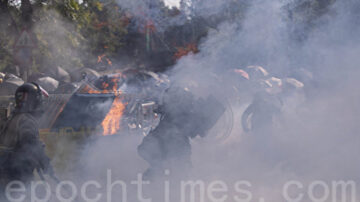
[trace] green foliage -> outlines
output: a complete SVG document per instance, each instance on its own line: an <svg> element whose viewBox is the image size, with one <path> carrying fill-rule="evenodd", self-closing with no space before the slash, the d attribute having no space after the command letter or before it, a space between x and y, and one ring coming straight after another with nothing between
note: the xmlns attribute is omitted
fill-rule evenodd
<svg viewBox="0 0 360 202"><path fill-rule="evenodd" d="M32 17L34 22L32 29L36 36L37 44L37 48L33 50L34 62L33 68L42 70L51 66L60 66L69 69L86 66L96 66L97 60L97 56L105 54L110 57L123 48L123 38L127 33L126 26L123 22L123 15L120 8L114 3L105 6L100 1L90 0L85 1L81 5L75 0L53 0L44 2L36 1L33 6L34 12ZM0 32L0 71L8 66L14 66L12 55L12 47L19 33L14 32L10 33L10 27L6 27L7 23L2 18L1 22L2 26ZM10 16L18 22L20 22L20 13L16 7L9 5ZM21 23L16 23L19 28Z"/></svg>
<svg viewBox="0 0 360 202"><path fill-rule="evenodd" d="M107 0L105 4L103 0L84 0L80 5L77 0L33 0L32 31L36 34L37 47L33 52L34 61L31 68L39 71L56 66L60 66L69 70L80 67L97 67L99 56L106 56L105 65L111 66L109 61L124 54L142 61L147 59L162 58L163 62L167 58L172 58L177 48L186 47L190 43L197 44L207 33L210 28L214 28L226 19L235 22L241 21L242 17L246 11L247 5L236 1L230 1L229 5L225 8L225 12L205 19L194 15L182 25L170 26L162 33L152 33L151 37L138 28L131 28L133 22L136 18L129 17L128 13L116 4L114 0ZM12 56L13 52L12 48L23 26L19 6L9 4L0 14L0 71L15 66ZM296 27L311 27L320 16L328 12L328 8L336 0L308 0L290 9L289 22L294 24L296 33ZM163 18L170 18L182 15L180 10L167 8L164 4L159 2L158 6L162 13ZM154 48L150 53L145 46L151 44ZM157 56L156 50L163 55ZM140 20L140 24L145 22Z"/></svg>
<svg viewBox="0 0 360 202"><path fill-rule="evenodd" d="M81 4L74 0L67 0L63 1L59 1L45 9L48 10L39 16L49 15L50 22L44 24L48 25L48 27L44 27L43 32L51 28L63 34L49 34L47 41L55 41L55 45L57 45L57 50L51 49L44 44L48 52L52 53L57 52L56 57L61 56L59 61L52 57L48 58L52 61L56 61L56 64L68 68L80 67L86 65L95 66L97 62L97 56L104 54L111 56L111 54L122 48L122 39L126 33L126 28L121 24L122 14L118 12L119 8L115 5L110 5L106 7L98 1L85 1ZM44 38L48 37L43 34L39 38ZM52 13L60 13L60 15L56 15ZM51 26L56 24L56 26ZM62 62L66 64L61 64Z"/></svg>

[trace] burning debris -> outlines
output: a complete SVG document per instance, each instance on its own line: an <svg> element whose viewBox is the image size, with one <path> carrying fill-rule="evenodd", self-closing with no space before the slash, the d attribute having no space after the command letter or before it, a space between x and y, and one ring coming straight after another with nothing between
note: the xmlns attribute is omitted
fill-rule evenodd
<svg viewBox="0 0 360 202"><path fill-rule="evenodd" d="M103 135L113 135L119 132L122 118L125 108L126 104L123 102L122 93L119 89L119 84L121 80L121 74L112 77L114 78L109 78L108 76L104 76L98 79L94 84L100 87L97 90L96 87L91 87L91 84L85 85L80 92L84 93L93 94L114 94L115 98L109 111L104 119L101 124L103 128Z"/></svg>
<svg viewBox="0 0 360 202"><path fill-rule="evenodd" d="M119 132L121 123L121 119L125 109L125 105L122 100L118 95L115 99L109 112L101 124L104 130L103 135L113 135Z"/></svg>
<svg viewBox="0 0 360 202"><path fill-rule="evenodd" d="M161 100L160 96L165 89L169 86L167 78L163 75L150 72L142 72L135 70L128 70L111 74L101 76L97 78L90 79L85 76L83 81L75 85L71 94L67 95L68 99L59 105L55 104L54 101L49 101L47 109L56 113L47 118L53 122L52 124L46 124L46 127L57 129L66 126L81 130L82 127L91 128L95 130L98 126L102 126L102 132L104 136L124 133L134 128L133 126L135 122L135 129L139 129L144 130L144 134L148 133L148 128L152 128L153 120L157 118L155 107ZM96 121L92 122L86 118L80 121L75 119L78 116L92 116ZM100 113L92 113L94 109L103 111ZM104 103L103 109L96 109L102 105ZM87 108L91 109L87 113ZM56 95L57 97L63 95ZM135 89L141 89L140 91Z"/></svg>

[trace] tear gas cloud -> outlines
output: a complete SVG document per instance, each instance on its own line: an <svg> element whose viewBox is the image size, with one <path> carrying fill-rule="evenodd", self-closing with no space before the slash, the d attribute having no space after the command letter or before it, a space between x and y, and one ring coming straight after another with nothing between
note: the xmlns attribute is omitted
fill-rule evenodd
<svg viewBox="0 0 360 202"><path fill-rule="evenodd" d="M244 22L240 25L223 22L217 30L210 33L207 39L201 45L199 54L187 57L180 61L174 69L173 80L185 83L195 80L203 84L204 90L223 97L227 87L205 76L215 72L219 72L254 64L264 66L274 75L280 77L290 76L296 69L305 68L314 73L317 85L308 87L317 91L316 96L308 97L306 102L298 108L296 113L284 111L282 117L283 122L273 131L250 143L245 139L252 138L242 134L241 129L236 124L240 125L240 120L235 115L241 111L243 104L233 106L235 117L235 126L232 135L234 139L221 146L208 145L201 143L195 143L193 155L194 172L204 177L229 180L246 178L258 183L258 191L272 201L282 200L276 196L276 187L284 181L293 179L297 179L306 182L317 179L328 180L339 179L360 181L356 174L359 167L359 160L356 154L359 152L357 120L356 116L358 95L356 84L359 74L358 70L360 45L358 35L359 16L353 9L358 7L360 3L353 1L337 1L328 12L314 22L315 26L311 31L305 30L297 30L293 33L294 22L287 21L286 1L253 1L247 13ZM307 36L301 41L293 39L293 34L303 34Z"/></svg>
<svg viewBox="0 0 360 202"><path fill-rule="evenodd" d="M55 11L49 9L46 12L42 11L36 12L36 17L41 20L37 23L36 23L34 27L34 31L39 34L40 39L50 41L45 47L40 47L39 49L40 55L42 50L48 48L51 60L44 59L38 62L45 67L45 71L49 71L49 69L56 68L55 64L56 65L67 68L72 66L72 64L80 63L78 58L85 58L89 56L79 51L74 48L77 44L83 43L84 38L77 37L71 40L69 36L71 32L74 33L76 29L74 25L73 25L65 19ZM79 69L80 66L74 67ZM35 53L39 54L38 52Z"/></svg>
<svg viewBox="0 0 360 202"><path fill-rule="evenodd" d="M327 12L312 22L310 28L289 19L288 5L299 2L282 0L268 1L255 0L251 2L242 22L223 22L204 39L200 45L200 53L182 58L168 73L175 84L188 88L199 96L213 95L223 101L233 98L232 83L225 79L222 83L216 78L220 73L235 68L243 68L249 65L262 65L274 76L283 78L289 76L301 68L311 71L314 75L315 83L305 83L312 93L294 110L283 111L279 122L273 130L256 138L242 132L240 115L251 99L240 95L240 101L236 102L230 100L227 106L232 109L234 120L230 139L221 144L199 139L192 140L192 152L193 170L188 174L191 178L205 180L222 180L229 183L238 180L247 180L251 182L255 199L264 198L268 201L282 201L282 185L291 180L296 180L304 184L303 192L312 181L320 180L330 183L335 180L350 180L360 184L358 172L360 170L358 120L357 115L360 110L359 103L358 81L360 60L359 15L355 8L359 8L360 3L354 0L338 1L331 5ZM81 176L94 176L100 181L105 179L106 169L111 169L118 179L129 180L135 179L138 172L144 171L148 165L137 156L136 148L140 143L142 137L124 136L100 140L84 149ZM118 1L132 9L137 8L135 1ZM215 12L223 9L222 0L212 6Z"/></svg>

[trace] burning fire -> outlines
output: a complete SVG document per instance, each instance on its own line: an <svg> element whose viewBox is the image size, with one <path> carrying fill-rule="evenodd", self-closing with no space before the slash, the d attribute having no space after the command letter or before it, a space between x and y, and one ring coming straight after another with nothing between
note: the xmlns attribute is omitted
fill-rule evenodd
<svg viewBox="0 0 360 202"><path fill-rule="evenodd" d="M97 63L99 63L103 62L103 58L105 58L106 61L109 66L112 66L112 62L109 58L108 59L104 53L103 55L99 55L98 58Z"/></svg>
<svg viewBox="0 0 360 202"><path fill-rule="evenodd" d="M111 85L112 86L112 90L115 94L116 97L109 112L101 124L103 128L103 134L104 136L109 135L113 135L117 133L120 129L121 121L122 116L125 109L125 105L122 101L122 98L120 97L121 93L118 89L118 84L119 78L114 78L109 82L111 83L105 82L103 82L102 85L104 89L108 89ZM103 91L107 91L109 90L105 90Z"/></svg>
<svg viewBox="0 0 360 202"><path fill-rule="evenodd" d="M103 90L99 91L100 90L95 90L87 84L81 91L82 93L99 94L103 94L114 93L116 97L113 102L109 112L108 113L101 124L103 128L103 134L104 136L117 134L116 133L120 130L121 123L121 119L125 109L126 104L124 103L123 102L121 95L121 91L118 90L118 82L120 78L112 78L109 82L104 81L101 85Z"/></svg>
<svg viewBox="0 0 360 202"><path fill-rule="evenodd" d="M98 58L97 63L103 62L102 61L105 56L105 54L101 55L99 55Z"/></svg>
<svg viewBox="0 0 360 202"><path fill-rule="evenodd" d="M109 112L105 118L102 123L103 130L103 134L104 136L109 135L113 135L115 134L120 130L121 118L123 114L125 107L125 106L120 97L116 97Z"/></svg>
<svg viewBox="0 0 360 202"><path fill-rule="evenodd" d="M104 92L97 90L96 90L88 85L86 85L78 92L82 93L95 94L100 94Z"/></svg>
<svg viewBox="0 0 360 202"><path fill-rule="evenodd" d="M112 66L112 63L110 59L106 58L107 62L109 66Z"/></svg>

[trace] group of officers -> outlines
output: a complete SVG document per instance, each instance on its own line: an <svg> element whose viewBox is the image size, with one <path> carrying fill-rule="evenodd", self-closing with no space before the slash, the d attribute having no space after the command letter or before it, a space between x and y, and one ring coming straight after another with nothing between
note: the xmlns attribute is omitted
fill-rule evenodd
<svg viewBox="0 0 360 202"><path fill-rule="evenodd" d="M139 155L149 163L150 167L145 173L145 177L152 178L159 175L166 169L170 169L173 173L179 171L181 175L191 168L191 147L190 140L197 137L205 137L225 112L225 103L218 102L218 99L210 96L208 99L197 98L185 88L175 87L171 87L166 91L160 113L162 118L159 125L145 137L142 143L138 148ZM304 83L300 81L300 78L306 78L311 80L311 73L305 70L300 70L292 75L287 76L281 79L273 76L264 68L260 66L247 66L249 67L238 69L233 69L227 72L216 73L215 84L220 85L225 92L230 85L235 92L227 93L240 97L240 105L250 103L242 114L241 123L243 131L256 139L260 139L265 136L270 139L270 135L275 118L282 113L283 108L295 103L301 105L301 100L305 99ZM232 99L230 95L228 99Z"/></svg>
<svg viewBox="0 0 360 202"><path fill-rule="evenodd" d="M139 155L149 163L150 167L145 173L145 178L154 178L164 172L164 169L172 169L184 172L191 168L191 149L190 140L198 136L204 137L226 110L215 98L210 96L206 99L196 98L191 92L179 87L170 87L164 95L162 104L159 108L157 113L161 114L161 120L158 126L145 137L138 148ZM48 96L47 92L35 83L25 83L16 90L15 95L16 108L0 132L0 184L2 191L9 182L16 180L29 183L33 178L34 170L41 174L52 174L53 170L51 166L49 157L45 154L45 146L39 138L39 129L37 120L42 113L42 104L44 97ZM263 90L253 90L253 99L243 114L242 121L243 131L248 132L260 133L268 128L274 115L280 113L283 102L280 96L285 97L293 92L303 88L304 84L294 78L278 79L269 76L264 68L257 66L252 66L245 69L236 69L231 74L236 75L240 86L246 86L245 91L249 92L251 88ZM281 88L280 92L277 88Z"/></svg>

